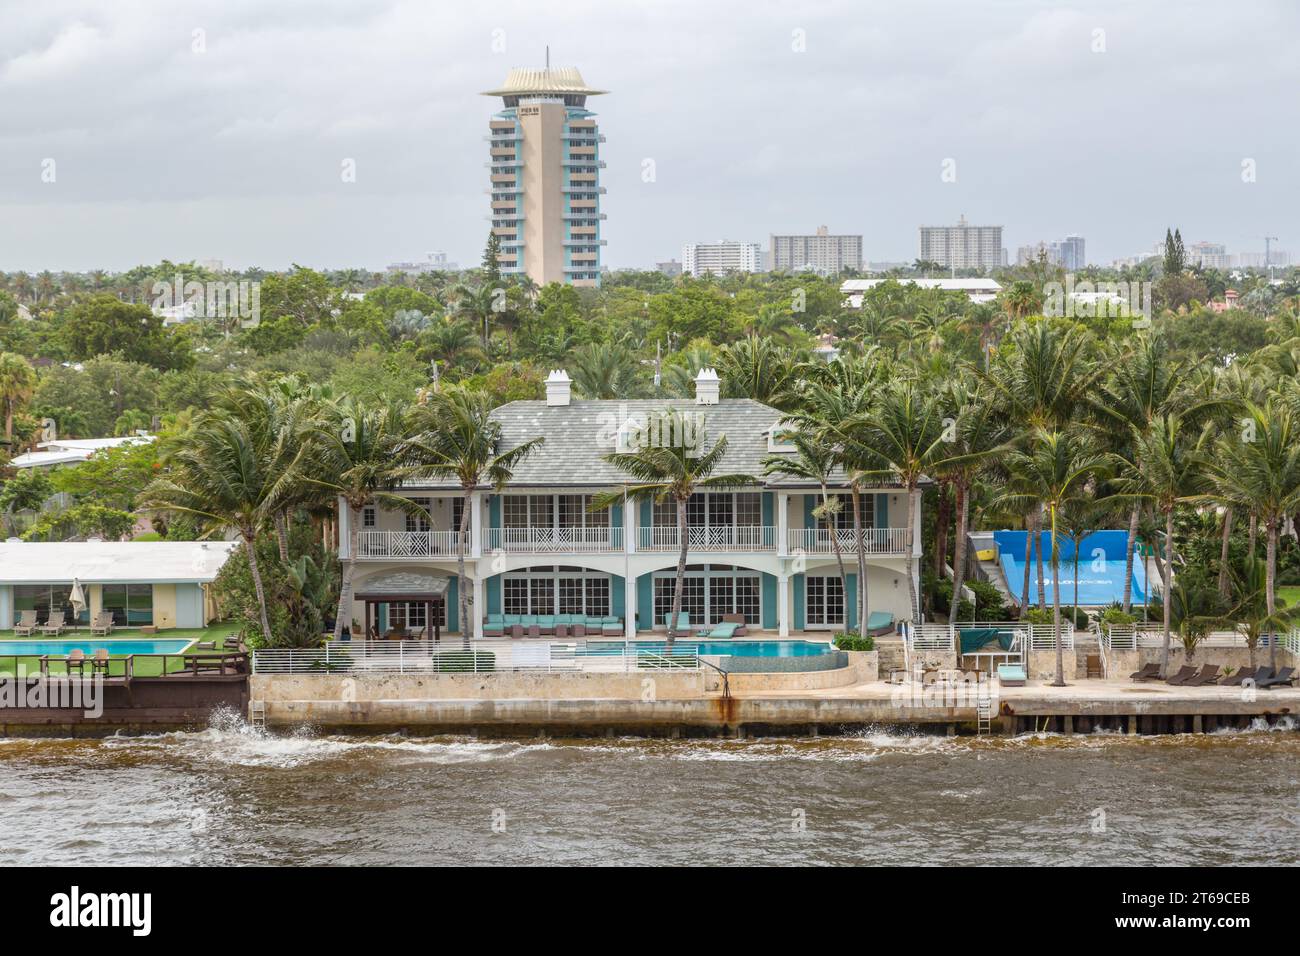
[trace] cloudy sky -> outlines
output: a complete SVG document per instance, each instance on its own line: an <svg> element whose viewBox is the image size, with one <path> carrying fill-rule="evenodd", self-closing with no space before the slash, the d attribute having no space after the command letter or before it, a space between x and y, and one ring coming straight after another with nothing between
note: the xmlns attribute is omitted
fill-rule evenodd
<svg viewBox="0 0 1300 956"><path fill-rule="evenodd" d="M642 267L680 254L682 242L723 237L766 242L770 232L809 232L823 222L834 232L863 233L867 259L908 260L916 256L918 224L969 221L1004 225L1005 246L1083 233L1091 260L1105 262L1149 248L1174 223L1188 241L1222 241L1233 251L1261 251L1266 233L1300 256L1300 130L1296 123L1300 5L1290 0L1058 3L1029 0L745 2L437 2L410 0L0 0L0 270L119 269L143 262L217 257L234 266L379 267L441 249L463 265L477 261L486 235L486 124L495 102L476 94L501 82L510 66L540 65L549 42L553 64L577 65L590 85L612 92L592 101L605 135L607 264ZM355 183L339 175L348 158L356 162ZM654 160L654 181L642 181L646 159Z"/></svg>

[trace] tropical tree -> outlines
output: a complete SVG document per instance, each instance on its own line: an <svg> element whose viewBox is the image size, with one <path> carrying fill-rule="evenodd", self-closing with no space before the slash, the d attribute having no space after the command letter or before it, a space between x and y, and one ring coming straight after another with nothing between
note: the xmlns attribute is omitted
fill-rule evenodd
<svg viewBox="0 0 1300 956"><path fill-rule="evenodd" d="M1266 610L1271 617L1277 610L1276 595L1277 558L1279 534L1283 522L1300 511L1300 423L1290 406L1270 398L1263 405L1247 402L1239 433L1219 435L1207 468L1214 487L1213 495L1226 505L1251 509L1263 525L1266 538ZM1270 640L1270 666L1276 668L1276 638Z"/></svg>
<svg viewBox="0 0 1300 956"><path fill-rule="evenodd" d="M10 352L0 352L0 406L3 410L4 420L4 435L6 442L12 444L14 420L16 415L32 398L35 393L37 382L35 371L23 356Z"/></svg>
<svg viewBox="0 0 1300 956"><path fill-rule="evenodd" d="M716 473L725 461L728 445L727 435L719 435L706 452L695 439L706 434L704 420L688 420L686 414L671 408L657 421L647 424L645 435L672 436L667 444L647 441L634 451L610 453L603 458L628 475L633 482L624 489L593 495L590 507L595 510L611 507L626 498L662 502L672 501L675 505L679 552L672 606L667 628L667 647L671 649L676 636L682 601L690 541L686 504L700 488L736 487L755 483L754 476L737 473Z"/></svg>
<svg viewBox="0 0 1300 956"><path fill-rule="evenodd" d="M1063 650L1060 626L1060 583L1058 513L1061 509L1076 507L1088 498L1088 490L1106 460L1087 439L1072 431L1045 431L1040 429L1034 435L1028 452L1013 452L1009 457L1009 470L1013 477L1004 498L1008 500L1029 499L1036 506L1045 507L1050 518L1051 565L1053 602L1053 627L1056 662L1055 686L1064 686Z"/></svg>
<svg viewBox="0 0 1300 956"><path fill-rule="evenodd" d="M411 461L407 412L401 406L391 403L373 406L347 399L330 407L322 418L309 421L303 438L311 446L301 480L339 500L347 510L349 537L348 557L343 567L341 587L334 629L334 639L339 640L345 621L350 619L354 577L359 550L362 509L370 505L379 505L388 509L421 516L424 510L410 499L394 492L403 482L418 475L421 467Z"/></svg>
<svg viewBox="0 0 1300 956"><path fill-rule="evenodd" d="M501 424L492 416L490 400L486 393L451 387L430 395L428 403L419 407L411 424L416 434L408 441L406 452L418 466L415 470L416 475L452 479L458 484L464 497L457 544L458 604L461 633L468 637L470 630L468 583L465 571L465 551L469 536L474 491L486 483L499 492L511 481L515 468L545 442L540 436L523 442L505 451L497 450L502 438ZM482 614L482 608L475 608L474 614Z"/></svg>
<svg viewBox="0 0 1300 956"><path fill-rule="evenodd" d="M1161 673L1167 676L1170 647L1171 615L1170 589L1173 575L1175 512L1178 506L1195 500L1204 486L1204 460L1202 440L1206 432L1194 436L1178 414L1166 413L1154 419L1145 432L1133 430L1133 460L1112 454L1110 464L1118 473L1113 482L1124 495L1147 502L1164 520L1163 558L1161 562L1163 639Z"/></svg>
<svg viewBox="0 0 1300 956"><path fill-rule="evenodd" d="M205 535L233 530L244 544L258 600L262 637L268 644L274 641L267 614L266 594L256 552L257 537L270 523L296 478L296 461L285 470L280 459L269 451L264 440L248 422L215 412L199 416L184 443L169 456L169 473L151 483L143 493L145 509L191 516L205 525Z"/></svg>

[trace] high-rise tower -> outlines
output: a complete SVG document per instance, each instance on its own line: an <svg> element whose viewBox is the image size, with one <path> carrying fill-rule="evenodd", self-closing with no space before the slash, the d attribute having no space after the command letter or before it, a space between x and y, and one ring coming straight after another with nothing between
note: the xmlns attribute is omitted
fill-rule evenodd
<svg viewBox="0 0 1300 956"><path fill-rule="evenodd" d="M577 285L599 285L601 234L600 196L605 190L600 184L600 143L604 142L585 99L606 92L587 87L576 67L511 68L504 85L483 95L502 97L504 107L490 120L491 222L501 246L499 261L504 274L526 273L540 286L554 281Z"/></svg>

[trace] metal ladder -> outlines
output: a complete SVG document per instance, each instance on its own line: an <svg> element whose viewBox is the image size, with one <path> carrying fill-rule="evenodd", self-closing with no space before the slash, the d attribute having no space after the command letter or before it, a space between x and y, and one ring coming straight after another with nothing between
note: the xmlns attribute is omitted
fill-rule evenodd
<svg viewBox="0 0 1300 956"><path fill-rule="evenodd" d="M266 725L266 721L265 702L261 700L251 700L249 707L249 714L251 726L257 729L265 729Z"/></svg>
<svg viewBox="0 0 1300 956"><path fill-rule="evenodd" d="M991 697L981 695L977 699L977 731L978 735L991 734L992 704Z"/></svg>

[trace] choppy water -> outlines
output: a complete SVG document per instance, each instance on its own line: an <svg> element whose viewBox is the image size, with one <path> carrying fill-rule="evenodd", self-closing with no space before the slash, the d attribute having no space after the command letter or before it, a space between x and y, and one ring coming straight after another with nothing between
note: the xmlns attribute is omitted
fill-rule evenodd
<svg viewBox="0 0 1300 956"><path fill-rule="evenodd" d="M1300 811L1300 735L1293 728L1194 736L1132 738L1116 735L971 739L873 734L842 738L691 741L645 740L476 741L464 738L274 736L228 719L203 732L94 740L0 740L0 864L431 864L652 863L1295 864Z"/></svg>

